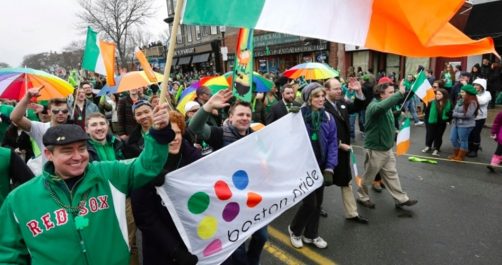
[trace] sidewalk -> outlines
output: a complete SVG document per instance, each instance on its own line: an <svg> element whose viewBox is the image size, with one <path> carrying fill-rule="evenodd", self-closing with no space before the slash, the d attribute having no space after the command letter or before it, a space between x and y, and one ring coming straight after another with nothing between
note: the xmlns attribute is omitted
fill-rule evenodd
<svg viewBox="0 0 502 265"><path fill-rule="evenodd" d="M491 128L494 120L497 114L502 111L502 105L498 105L493 109L488 109L488 116L486 120L485 127L490 128Z"/></svg>

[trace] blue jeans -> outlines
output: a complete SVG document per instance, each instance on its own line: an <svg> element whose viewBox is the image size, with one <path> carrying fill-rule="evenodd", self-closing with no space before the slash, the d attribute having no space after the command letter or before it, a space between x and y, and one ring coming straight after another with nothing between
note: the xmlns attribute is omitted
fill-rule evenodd
<svg viewBox="0 0 502 265"><path fill-rule="evenodd" d="M267 227L269 226L265 226L252 234L247 251L246 250L246 241L242 244L235 250L230 259L222 264L243 265L258 265L260 260L260 256L262 251L265 244L268 240L268 232Z"/></svg>
<svg viewBox="0 0 502 265"><path fill-rule="evenodd" d="M358 122L359 126L359 130L362 132L365 132L364 124L365 122L365 110L362 110L360 111L349 115L350 134L351 139L352 138L355 138L355 124L357 116L359 116Z"/></svg>
<svg viewBox="0 0 502 265"><path fill-rule="evenodd" d="M459 149L459 148L467 151L468 149L468 142L469 136L471 132L474 127L458 127L454 125L451 129L450 136L450 140L454 148L455 149Z"/></svg>
<svg viewBox="0 0 502 265"><path fill-rule="evenodd" d="M415 97L414 95L412 98L408 98L404 105L404 110L408 110L411 114L415 123L419 122L419 119L417 114Z"/></svg>

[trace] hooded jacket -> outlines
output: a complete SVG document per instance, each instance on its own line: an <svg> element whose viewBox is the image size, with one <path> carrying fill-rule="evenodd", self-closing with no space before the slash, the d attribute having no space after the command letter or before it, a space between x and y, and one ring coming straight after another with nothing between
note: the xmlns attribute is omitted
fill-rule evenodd
<svg viewBox="0 0 502 265"><path fill-rule="evenodd" d="M84 173L71 190L61 178L55 176L53 162L46 163L43 174L22 185L10 193L0 211L0 264L30 264L34 265L41 264L64 264L121 265L129 263L129 250L125 208L125 201L132 189L138 188L153 180L160 172L167 159L167 143L175 137L173 132L170 127L145 135L145 149L137 159L88 163Z"/></svg>

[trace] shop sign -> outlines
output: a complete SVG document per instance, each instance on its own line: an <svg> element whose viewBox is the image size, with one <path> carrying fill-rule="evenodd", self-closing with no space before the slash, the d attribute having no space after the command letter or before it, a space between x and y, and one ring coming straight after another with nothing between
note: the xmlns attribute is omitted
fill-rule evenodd
<svg viewBox="0 0 502 265"><path fill-rule="evenodd" d="M192 54L196 51L195 50L192 46L191 48L187 48L179 49L175 50L175 52L174 56L179 56Z"/></svg>
<svg viewBox="0 0 502 265"><path fill-rule="evenodd" d="M254 38L254 47L261 47L280 44L295 42L301 41L301 37L293 35L291 35L280 33L266 33L268 34L259 35L255 35Z"/></svg>
<svg viewBox="0 0 502 265"><path fill-rule="evenodd" d="M325 43L321 43L323 44L315 45L299 46L270 49L270 54L268 55L275 55L290 54L295 53L310 52L315 51L326 50L327 48L327 44ZM255 57L258 57L267 56L266 51L264 50L260 50L256 51L255 49L254 54L255 52Z"/></svg>

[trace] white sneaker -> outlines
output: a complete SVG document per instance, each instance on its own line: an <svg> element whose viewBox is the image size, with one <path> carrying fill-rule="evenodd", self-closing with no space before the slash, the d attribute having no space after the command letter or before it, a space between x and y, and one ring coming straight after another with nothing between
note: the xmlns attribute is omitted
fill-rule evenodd
<svg viewBox="0 0 502 265"><path fill-rule="evenodd" d="M430 150L432 149L429 147L425 147L425 148L420 151L424 153L431 151Z"/></svg>
<svg viewBox="0 0 502 265"><path fill-rule="evenodd" d="M439 156L439 151L438 150L434 150L432 153L432 156L438 156L439 158L440 154Z"/></svg>
<svg viewBox="0 0 502 265"><path fill-rule="evenodd" d="M420 122L416 122L415 125L416 126L424 125L424 122L422 121L418 121Z"/></svg>
<svg viewBox="0 0 502 265"><path fill-rule="evenodd" d="M304 243L308 244L312 244L316 246L318 248L322 249L326 248L328 244L327 243L325 240L320 237L319 236L314 239L310 239L303 236L302 235L302 239Z"/></svg>
<svg viewBox="0 0 502 265"><path fill-rule="evenodd" d="M288 226L288 230L290 237L291 244L296 248L301 248L303 247L303 243L301 237L302 236L296 236L290 228L290 226Z"/></svg>

